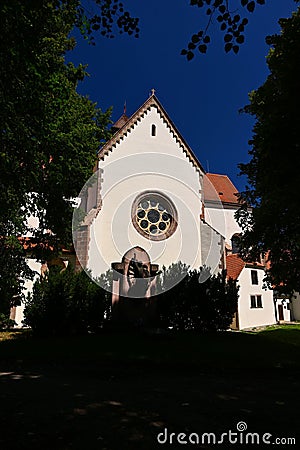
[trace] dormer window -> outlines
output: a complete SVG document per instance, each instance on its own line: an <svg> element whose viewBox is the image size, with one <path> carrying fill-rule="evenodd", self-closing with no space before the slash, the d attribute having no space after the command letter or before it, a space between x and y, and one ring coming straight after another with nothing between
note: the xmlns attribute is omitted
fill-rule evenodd
<svg viewBox="0 0 300 450"><path fill-rule="evenodd" d="M156 136L156 125L154 124L152 124L151 129L151 136L154 137Z"/></svg>

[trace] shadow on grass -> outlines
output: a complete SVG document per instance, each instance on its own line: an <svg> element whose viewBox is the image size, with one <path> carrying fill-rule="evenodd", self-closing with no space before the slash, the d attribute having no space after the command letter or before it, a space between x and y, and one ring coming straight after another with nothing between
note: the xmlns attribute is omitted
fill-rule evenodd
<svg viewBox="0 0 300 450"><path fill-rule="evenodd" d="M100 335L76 336L77 337L32 338L29 332L20 333L18 339L12 339L0 342L0 360L10 363L17 361L24 366L38 363L70 365L90 365L94 368L109 363L115 363L120 364L124 367L127 363L170 368L188 368L207 372L225 370L241 370L248 371L270 369L281 367L294 370L300 370L300 330L276 330L257 333L245 333L225 332L200 334L192 333L171 333L167 335L160 335L140 333L104 333Z"/></svg>
<svg viewBox="0 0 300 450"><path fill-rule="evenodd" d="M169 433L195 433L236 431L236 424L240 421L246 422L250 431L264 433L268 432L277 437L295 437L298 429L299 369L299 355L292 351L293 346L267 339L261 334L250 335L241 333L219 333L211 335L177 335L160 338L135 334L114 334L78 338L60 339L22 339L0 343L1 370L0 385L1 417L0 447L6 450L15 449L102 449L128 449L151 450L164 447L156 442L157 434L167 428ZM174 444L169 448L183 448L178 444ZM213 448L205 444L199 448Z"/></svg>

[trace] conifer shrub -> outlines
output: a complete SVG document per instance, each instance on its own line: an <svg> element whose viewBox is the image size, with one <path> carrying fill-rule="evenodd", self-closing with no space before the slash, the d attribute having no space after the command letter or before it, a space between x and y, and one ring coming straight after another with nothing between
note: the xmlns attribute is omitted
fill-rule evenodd
<svg viewBox="0 0 300 450"><path fill-rule="evenodd" d="M24 314L25 318L24 323L32 328L34 334L43 336L72 335L85 334L89 332L98 332L103 326L104 321L109 319L110 316L111 294L104 290L97 284L83 271L75 272L73 267L69 265L66 270L62 271L58 268L52 267L46 279L39 280L34 284L33 291L27 298ZM102 275L102 281L110 283L110 273Z"/></svg>

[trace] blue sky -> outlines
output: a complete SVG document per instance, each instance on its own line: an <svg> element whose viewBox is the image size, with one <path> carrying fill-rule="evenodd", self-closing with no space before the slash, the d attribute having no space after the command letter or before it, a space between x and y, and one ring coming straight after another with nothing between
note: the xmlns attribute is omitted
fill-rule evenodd
<svg viewBox="0 0 300 450"><path fill-rule="evenodd" d="M265 58L269 49L265 42L265 36L279 31L278 18L289 17L296 6L293 0L266 0L267 5L257 7L256 12L248 15L243 11L249 22L246 28L246 41L241 47L238 55L225 54L223 48L223 36L218 30L218 23L214 24L211 31L212 42L206 55L198 55L190 62L180 55L181 49L187 45L192 34L200 29L205 18L204 10L189 6L189 0L153 0L149 1L123 0L124 5L133 15L140 18L140 39L118 34L113 40L98 36L94 47L78 36L76 49L67 57L74 62L88 64L89 77L79 86L79 91L88 96L103 110L113 106L112 120L117 120L123 112L125 100L127 107L127 114L130 115L148 98L151 88L155 88L157 96L179 130L191 147L204 167L214 173L228 174L239 190L244 188L246 180L238 175L237 163L248 161L249 142L254 119L245 114L239 114L238 110L248 103L248 93L262 84L267 77L268 71ZM237 0L232 0L232 4L238 5Z"/></svg>

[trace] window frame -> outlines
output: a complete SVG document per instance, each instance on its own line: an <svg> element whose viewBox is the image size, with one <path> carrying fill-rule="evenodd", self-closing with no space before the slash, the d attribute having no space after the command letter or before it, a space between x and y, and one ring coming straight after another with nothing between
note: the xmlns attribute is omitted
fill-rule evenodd
<svg viewBox="0 0 300 450"><path fill-rule="evenodd" d="M251 270L251 284L253 285L257 285L259 284L258 277L258 271L256 270Z"/></svg>
<svg viewBox="0 0 300 450"><path fill-rule="evenodd" d="M156 137L157 135L157 128L155 124L152 124L151 127L151 137Z"/></svg>
<svg viewBox="0 0 300 450"><path fill-rule="evenodd" d="M263 305L262 296L261 294L251 294L250 297L250 309L263 309Z"/></svg>

